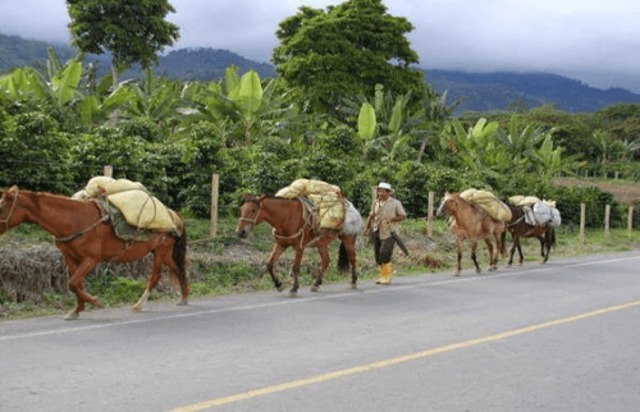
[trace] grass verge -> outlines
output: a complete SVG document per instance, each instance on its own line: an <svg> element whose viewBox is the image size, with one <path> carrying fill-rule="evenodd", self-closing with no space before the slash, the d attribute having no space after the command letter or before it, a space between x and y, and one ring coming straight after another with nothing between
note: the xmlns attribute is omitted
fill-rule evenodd
<svg viewBox="0 0 640 412"><path fill-rule="evenodd" d="M66 271L49 235L33 225L23 225L0 237L0 319L13 319L66 313L73 307L76 297L66 290ZM265 267L272 245L270 227L265 224L256 227L249 239L239 239L234 234L235 219L221 219L215 238L210 237L209 221L190 219L186 221L189 243L191 298L196 299L228 294L272 290L273 285ZM456 248L443 220L435 220L431 237L428 237L425 219L412 219L402 223L402 236L411 254L404 256L397 248L394 254L394 267L398 276L453 271L456 264ZM86 290L98 297L105 308L133 305L144 289L150 260L149 256L143 261L126 264L101 264L86 278ZM562 257L640 250L640 232L616 228L607 236L602 229L587 229L583 243L575 226L562 226L556 229L556 243L551 252L550 260ZM357 260L360 283L377 278L377 268L374 261L372 248L361 237ZM300 279L302 289L310 287L320 260L315 249L307 249L304 256ZM333 242L330 252L331 264L323 283L349 283L349 274L339 274L336 269L338 242ZM536 239L525 239L522 246L526 265L541 262L539 245ZM163 280L150 299L175 300L175 293L164 275ZM277 268L282 280L290 282L288 273L293 261L293 250L288 250L282 256ZM473 272L468 243L463 250L463 274ZM488 266L488 257L483 244L479 244L478 252L479 261L484 271ZM506 259L500 257L500 266L506 265ZM507 235L507 249L512 245Z"/></svg>

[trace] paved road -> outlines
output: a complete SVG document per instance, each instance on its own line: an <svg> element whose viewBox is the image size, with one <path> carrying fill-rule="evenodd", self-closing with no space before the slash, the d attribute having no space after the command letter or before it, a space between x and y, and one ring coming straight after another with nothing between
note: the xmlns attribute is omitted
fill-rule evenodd
<svg viewBox="0 0 640 412"><path fill-rule="evenodd" d="M477 276L467 269L458 279L447 273L398 278L393 286L379 287L369 281L353 292L344 284L326 286L318 295L303 290L298 299L274 292L242 295L195 301L187 308L153 302L145 313L136 314L124 309L92 310L73 323L62 321L61 316L0 323L0 411L284 411L618 411L637 411L640 404L640 356L637 348L640 341L640 252L552 260L546 265L528 262L524 267L501 268L497 273Z"/></svg>

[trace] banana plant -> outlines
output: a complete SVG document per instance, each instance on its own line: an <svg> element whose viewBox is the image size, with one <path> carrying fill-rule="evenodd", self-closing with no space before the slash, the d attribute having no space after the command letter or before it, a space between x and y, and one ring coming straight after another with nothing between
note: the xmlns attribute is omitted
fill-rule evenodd
<svg viewBox="0 0 640 412"><path fill-rule="evenodd" d="M411 92L398 96L384 92L382 85L376 85L372 104L364 99L360 106L357 126L358 136L365 141L365 151L383 152L383 159L392 159L404 156L404 152L411 149L411 138L406 127L407 107L411 97Z"/></svg>
<svg viewBox="0 0 640 412"><path fill-rule="evenodd" d="M209 83L199 94L194 96L197 106L196 110L182 108L181 113L188 115L202 118L215 122L226 122L231 125L235 125L236 132L233 140L240 142L244 145L249 145L253 142L255 134L267 133L279 119L289 116L294 107L287 103L287 91L282 92L278 89L276 80L269 80L264 88L257 71L251 70L239 77L236 66L231 66L225 72L223 81Z"/></svg>
<svg viewBox="0 0 640 412"><path fill-rule="evenodd" d="M492 168L491 162L496 161L492 156L497 151L496 135L499 125L496 121L489 122L484 118L480 118L475 125L466 129L458 119L454 119L451 123L449 129L445 131L445 138L441 140L441 144L445 145L463 167L468 170L478 174L482 174L494 176L498 176L500 174Z"/></svg>
<svg viewBox="0 0 640 412"><path fill-rule="evenodd" d="M532 158L537 162L537 172L542 181L549 183L552 177L559 172L573 169L573 159L562 159L563 147L554 147L553 138L551 132L545 136L545 137L539 149L534 152Z"/></svg>
<svg viewBox="0 0 640 412"><path fill-rule="evenodd" d="M52 73L49 82L38 72L34 69L29 67L21 68L16 69L9 73L0 77L0 89L5 96L15 101L29 101L36 102L44 100L59 106L67 105L74 98L82 98L77 90L82 74L82 63L76 59L71 59L61 68Z"/></svg>

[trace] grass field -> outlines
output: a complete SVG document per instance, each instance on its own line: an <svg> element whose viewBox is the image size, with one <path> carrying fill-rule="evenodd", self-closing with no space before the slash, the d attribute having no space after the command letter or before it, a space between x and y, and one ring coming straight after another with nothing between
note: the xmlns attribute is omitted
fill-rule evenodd
<svg viewBox="0 0 640 412"><path fill-rule="evenodd" d="M7 319L65 313L72 308L76 297L66 291L66 271L49 235L35 226L24 225L0 237L0 319ZM272 244L270 228L267 224L259 225L248 239L238 239L234 233L235 219L224 219L219 222L217 235L213 240L209 237L209 221L191 219L186 222L190 241L189 252L190 259L191 297L195 299L225 294L244 293L261 290L272 290L273 286L265 267ZM410 219L402 223L402 236L410 252L407 258L397 248L394 255L394 267L399 277L408 274L447 272L453 274L456 261L456 248L443 220L435 220L432 236L427 236L427 225L425 219ZM87 277L87 291L98 296L105 307L123 306L133 304L144 288L149 260L130 264L102 264ZM557 230L556 243L551 252L550 262L560 257L634 250L640 250L640 231L629 232L625 229L613 229L607 237L602 229L588 229L582 244L576 227L560 226ZM368 282L377 277L377 267L374 262L372 249L362 238L358 252L359 282ZM305 252L301 274L301 288L308 289L320 259L313 248ZM539 245L536 239L527 239L522 242L526 266L540 264ZM332 262L324 283L349 283L348 275L338 273L335 268L338 242L333 243L330 254ZM289 282L288 272L293 260L293 250L283 253L278 270L283 281ZM151 299L175 299L175 294L164 280ZM467 245L464 251L462 276L474 274ZM488 265L487 254L482 244L478 249L479 262L486 274ZM17 293L15 282L20 282L21 292ZM499 266L504 267L506 259L500 258ZM13 278L14 284L7 285L8 278ZM507 235L507 248L512 244Z"/></svg>

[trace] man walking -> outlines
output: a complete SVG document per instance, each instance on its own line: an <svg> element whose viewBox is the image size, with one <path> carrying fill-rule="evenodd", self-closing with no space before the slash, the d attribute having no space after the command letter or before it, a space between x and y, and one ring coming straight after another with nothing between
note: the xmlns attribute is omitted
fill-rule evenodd
<svg viewBox="0 0 640 412"><path fill-rule="evenodd" d="M369 232L371 243L373 244L376 263L379 267L380 276L376 283L382 285L390 285L393 275L391 260L396 240L396 235L398 231L398 223L407 218L406 213L401 202L392 196L393 190L390 184L386 182L380 182L377 188L377 199L374 204L368 219L366 228Z"/></svg>

